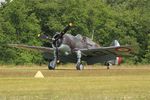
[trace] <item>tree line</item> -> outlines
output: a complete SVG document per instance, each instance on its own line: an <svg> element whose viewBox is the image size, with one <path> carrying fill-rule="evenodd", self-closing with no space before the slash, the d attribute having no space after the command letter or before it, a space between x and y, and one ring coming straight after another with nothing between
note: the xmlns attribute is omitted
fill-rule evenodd
<svg viewBox="0 0 150 100"><path fill-rule="evenodd" d="M117 39L121 44L128 45L133 45L136 51L133 58L126 58L126 62L148 64L150 63L150 26L149 28L150 22L150 0L13 0L12 2L8 2L11 0L6 0L6 2L1 4L0 9L0 64L24 64L33 63L37 64L40 63L44 63L45 61L43 57L40 53L36 52L29 52L25 50L17 49L8 47L7 44L15 43L31 45L40 46L51 46L47 41L42 41L36 36L40 33L45 34L51 37L56 33L54 32L60 31L70 22L74 23L74 27L68 32L74 35L79 34L91 37L93 30L95 34L94 37L94 41L103 46L109 46L114 39Z"/></svg>

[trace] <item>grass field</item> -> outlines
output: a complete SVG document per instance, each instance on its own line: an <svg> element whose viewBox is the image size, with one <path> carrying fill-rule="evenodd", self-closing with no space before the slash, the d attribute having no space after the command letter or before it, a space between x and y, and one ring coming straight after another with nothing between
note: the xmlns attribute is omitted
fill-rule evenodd
<svg viewBox="0 0 150 100"><path fill-rule="evenodd" d="M93 66L95 67L89 66L84 70L82 71L78 71L71 65L65 65L59 67L54 71L49 71L46 66L41 67L33 66L35 67L20 66L14 67L16 66L1 66L0 69L0 100L150 100L150 67L149 65L141 66L125 66L115 67L109 70L106 70L105 67ZM40 79L34 78L34 76L39 69L42 72L45 77L46 78Z"/></svg>

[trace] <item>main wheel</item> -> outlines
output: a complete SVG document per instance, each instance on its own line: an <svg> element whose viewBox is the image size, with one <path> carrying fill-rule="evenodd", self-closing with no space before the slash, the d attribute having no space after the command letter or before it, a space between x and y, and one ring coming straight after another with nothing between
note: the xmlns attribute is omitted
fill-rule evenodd
<svg viewBox="0 0 150 100"><path fill-rule="evenodd" d="M84 68L84 67L82 63L77 63L76 68L78 70L83 70Z"/></svg>
<svg viewBox="0 0 150 100"><path fill-rule="evenodd" d="M107 64L106 62L107 69L110 69L110 65L111 67L112 65L109 61Z"/></svg>
<svg viewBox="0 0 150 100"><path fill-rule="evenodd" d="M55 70L55 69L57 62L54 60L52 61L48 64L48 69L51 70Z"/></svg>

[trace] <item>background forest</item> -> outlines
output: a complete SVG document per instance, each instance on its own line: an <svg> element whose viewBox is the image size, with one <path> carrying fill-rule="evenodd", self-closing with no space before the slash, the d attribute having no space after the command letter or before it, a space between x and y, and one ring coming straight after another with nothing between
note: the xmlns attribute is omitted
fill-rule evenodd
<svg viewBox="0 0 150 100"><path fill-rule="evenodd" d="M0 64L34 64L45 63L43 56L37 52L31 52L24 50L12 48L7 47L7 44L15 43L31 45L40 46L50 46L50 44L45 41L40 40L37 35L40 33L52 36L58 31L60 31L70 22L74 23L74 27L68 32L74 35L79 34L91 37L93 30L95 34L94 37L94 41L98 43L103 46L109 46L114 39L117 39L121 44L125 45L127 44L135 46L136 52L135 56L130 58L126 58L125 62L140 64L138 63L145 64L150 64L150 0L14 0L10 3L9 0L6 0L6 2L0 5Z"/></svg>

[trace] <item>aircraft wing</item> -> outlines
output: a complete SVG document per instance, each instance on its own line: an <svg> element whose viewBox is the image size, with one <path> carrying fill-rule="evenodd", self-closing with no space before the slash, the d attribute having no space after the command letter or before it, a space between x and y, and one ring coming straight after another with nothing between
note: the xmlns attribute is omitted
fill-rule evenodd
<svg viewBox="0 0 150 100"><path fill-rule="evenodd" d="M81 49L82 54L85 56L100 56L109 55L113 55L111 54L118 56L131 56L133 52L133 50L132 46L112 46L108 47L101 47L97 48L85 49Z"/></svg>
<svg viewBox="0 0 150 100"><path fill-rule="evenodd" d="M10 44L7 46L13 47L25 49L30 50L38 51L44 53L53 53L54 49L52 48L47 47L35 46L31 46L19 44Z"/></svg>

